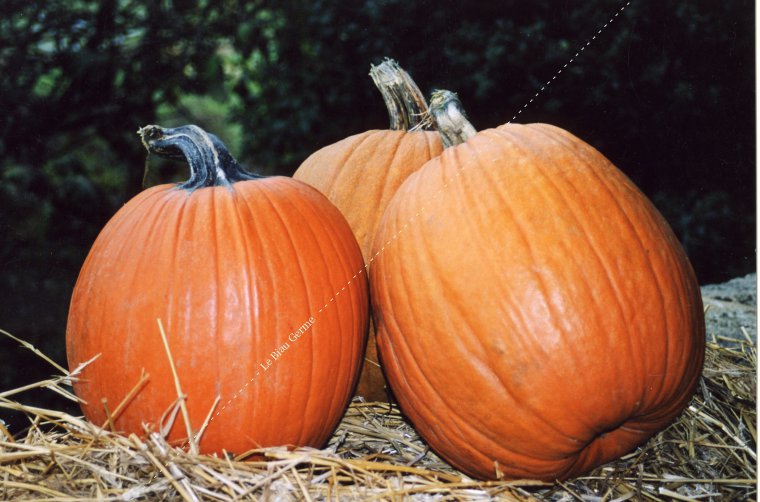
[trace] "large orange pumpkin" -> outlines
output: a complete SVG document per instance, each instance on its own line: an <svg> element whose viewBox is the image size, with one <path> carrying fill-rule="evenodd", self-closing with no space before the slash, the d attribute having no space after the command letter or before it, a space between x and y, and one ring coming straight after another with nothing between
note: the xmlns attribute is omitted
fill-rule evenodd
<svg viewBox="0 0 760 502"><path fill-rule="evenodd" d="M458 469L478 478L532 478L551 480L574 477L631 450L671 422L689 402L701 372L704 353L704 319L699 287L687 257L664 219L632 182L595 149L562 129L546 124L508 124L472 135L411 175L397 192L384 214L372 251L379 254L369 272L378 344L389 382L402 409L431 447ZM468 130L451 96L434 105L439 127L450 121L456 131Z"/></svg>
<svg viewBox="0 0 760 502"><path fill-rule="evenodd" d="M437 132L422 130L423 122L427 116L427 103L419 89L409 76L395 61L387 60L380 65L372 68L370 74L384 97L391 121L390 130L371 130L347 138L319 150L306 159L292 176L311 185L329 198L345 215L361 247L365 262L369 265L372 258L370 250L379 221L386 206L397 189L408 176L429 160L439 155L443 149ZM385 381L377 355L374 330L370 328L365 358L356 393L371 401L384 401L388 399Z"/></svg>
<svg viewBox="0 0 760 502"><path fill-rule="evenodd" d="M196 434L208 415L211 419L200 439L201 452L243 452L260 446L285 445L323 446L342 416L358 376L368 319L368 294L362 254L344 217L324 196L308 185L285 177L258 178L242 171L217 138L192 125L171 129L150 126L140 131L149 150L167 157L188 159L193 176L183 185L161 185L146 190L123 206L104 227L91 249L77 281L70 306L66 339L69 365L72 369L99 354L98 358L85 368L74 388L86 417L98 425L108 422L107 408L115 430L142 434L144 422L157 429L162 416L178 398L169 359L156 321L161 318L186 402L191 428ZM169 441L188 437L181 413L170 430ZM146 372L148 380L124 406L118 408Z"/></svg>

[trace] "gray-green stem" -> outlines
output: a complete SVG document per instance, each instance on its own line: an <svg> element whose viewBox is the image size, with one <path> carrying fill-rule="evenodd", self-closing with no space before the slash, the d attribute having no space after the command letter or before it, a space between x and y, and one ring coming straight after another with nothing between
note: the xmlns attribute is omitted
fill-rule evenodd
<svg viewBox="0 0 760 502"><path fill-rule="evenodd" d="M430 103L430 112L437 125L438 130L441 137L444 148L448 148L465 142L477 133L476 129L472 125L467 119L461 103L456 94L450 91L444 90L439 90L432 93Z"/></svg>
<svg viewBox="0 0 760 502"><path fill-rule="evenodd" d="M260 176L246 171L234 158L219 138L195 125L187 125L174 128L165 128L155 125L148 125L137 130L142 142L149 153L172 160L185 161L189 166L191 175L189 180L178 185L182 189L193 191L199 188L213 186L229 186L234 182L259 178Z"/></svg>

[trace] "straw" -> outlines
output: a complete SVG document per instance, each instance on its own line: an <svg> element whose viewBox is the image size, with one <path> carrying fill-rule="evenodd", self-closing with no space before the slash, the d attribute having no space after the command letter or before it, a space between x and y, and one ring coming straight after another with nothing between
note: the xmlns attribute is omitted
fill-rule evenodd
<svg viewBox="0 0 760 502"><path fill-rule="evenodd" d="M77 371L0 393L0 410L21 411L29 417L30 427L13 435L0 423L0 500L76 501L97 500L217 501L250 500L445 500L467 501L504 500L602 501L647 500L752 500L757 496L756 463L756 382L757 362L755 345L741 333L726 346L708 343L703 377L697 392L687 409L672 425L635 451L582 477L567 482L550 484L527 481L476 481L452 468L427 447L395 405L364 402L359 398L352 402L328 444L322 450L269 448L250 451L244 459L201 455L168 444L160 433L125 437L110 431L108 422L103 428L67 413L24 405L19 401L27 390L44 388L76 400L68 386L79 375ZM177 380L178 406L183 406L182 392ZM195 436L198 441L206 425ZM111 411L115 416L122 405Z"/></svg>

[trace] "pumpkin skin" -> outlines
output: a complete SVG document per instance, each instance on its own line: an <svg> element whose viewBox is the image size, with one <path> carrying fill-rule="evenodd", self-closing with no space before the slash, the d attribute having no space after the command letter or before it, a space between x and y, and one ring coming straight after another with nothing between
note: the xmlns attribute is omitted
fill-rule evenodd
<svg viewBox="0 0 760 502"><path fill-rule="evenodd" d="M294 173L293 178L313 186L327 197L345 216L360 246L366 264L372 259L371 246L385 208L398 188L407 177L431 159L440 155L443 149L439 135L432 131L371 130L351 136L321 149L309 156Z"/></svg>
<svg viewBox="0 0 760 502"><path fill-rule="evenodd" d="M384 210L397 189L406 178L429 160L439 155L443 149L439 134L433 131L415 130L401 130L402 125L396 124L396 129L368 131L354 135L322 148L307 158L294 173L293 177L316 188L341 210L349 223L360 246L365 262L369 266L372 260L371 246ZM355 394L363 396L369 401L388 401L389 397L376 348L374 328L370 327L364 363ZM408 75L390 60L379 67L386 71L400 73L408 80ZM391 111L392 104L404 101L404 96L399 96L395 101L386 99L392 118L394 113L412 115L402 110ZM383 89L381 83L376 80L378 87L385 92L396 89ZM411 80L409 85L416 86Z"/></svg>
<svg viewBox="0 0 760 502"><path fill-rule="evenodd" d="M144 370L150 378L115 420L115 430L144 435L143 422L155 425L178 397L156 320L162 320L184 393L193 431L198 431L217 397L221 398L198 445L203 453L244 452L254 448L277 445L322 446L335 428L346 407L358 375L368 319L368 289L360 250L344 217L326 198L306 184L284 177L269 177L189 190L166 184L145 190L120 209L106 225L91 248L74 289L67 326L67 355L70 369L100 353L100 357L84 369L73 389L86 403L81 406L87 419L101 426L106 420L102 398L112 412L135 386ZM169 441L180 441L188 436L180 414L168 434Z"/></svg>
<svg viewBox="0 0 760 502"><path fill-rule="evenodd" d="M564 130L546 124L506 125L479 133L427 163L403 183L386 210L372 250L378 254L369 275L379 349L389 382L403 411L432 448L455 467L479 479L530 478L551 481L575 477L628 452L670 423L688 405L700 375L704 356L704 316L698 284L688 259L665 220L631 181L596 150Z"/></svg>

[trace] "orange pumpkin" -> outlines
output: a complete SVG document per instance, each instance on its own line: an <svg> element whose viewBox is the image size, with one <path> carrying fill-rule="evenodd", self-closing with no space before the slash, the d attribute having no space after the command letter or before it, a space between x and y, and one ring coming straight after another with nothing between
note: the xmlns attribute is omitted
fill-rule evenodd
<svg viewBox="0 0 760 502"><path fill-rule="evenodd" d="M69 368L73 369L98 355L73 386L87 418L100 426L110 420L116 430L143 435L145 422L157 430L162 416L178 398L167 352L163 346L157 319L163 322L194 435L207 418L212 419L199 439L200 452L244 452L252 448L276 445L323 446L341 418L358 376L368 320L368 290L361 252L343 215L321 194L306 184L284 177L258 178L242 170L217 138L192 125L171 129L149 126L140 130L148 150L170 158L187 158L193 176L183 185L160 185L144 191L121 208L105 226L89 252L73 292L66 335ZM188 438L181 414L167 433L171 441ZM149 379L121 406L145 372Z"/></svg>
<svg viewBox="0 0 760 502"><path fill-rule="evenodd" d="M458 469L478 478L534 478L549 481L577 476L629 451L669 424L689 402L701 372L704 354L704 317L698 284L688 259L665 220L631 181L595 149L562 129L547 124L508 124L466 137L408 177L385 211L373 248L378 255L369 273L378 344L389 382L401 408L431 447ZM440 129L469 130L450 92L430 101Z"/></svg>
<svg viewBox="0 0 760 502"><path fill-rule="evenodd" d="M391 130L372 130L349 137L319 150L306 159L292 176L311 185L329 198L345 215L361 247L365 262L369 265L372 257L370 251L373 239L384 209L399 186L413 172L443 151L438 133L419 129L426 117L427 105L424 97L409 75L392 60L387 60L380 65L372 68L371 75L385 99L391 120ZM377 355L374 330L370 328L365 359L356 393L365 397L369 401L387 401L388 397L385 381Z"/></svg>

